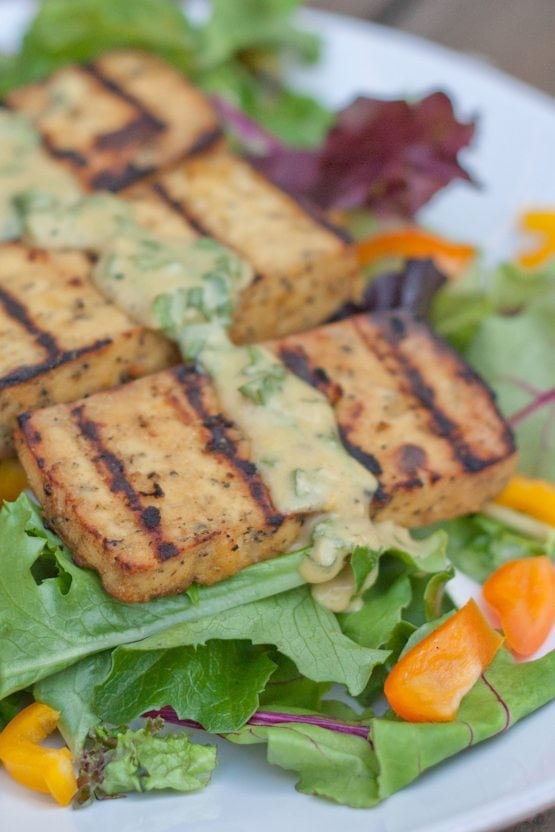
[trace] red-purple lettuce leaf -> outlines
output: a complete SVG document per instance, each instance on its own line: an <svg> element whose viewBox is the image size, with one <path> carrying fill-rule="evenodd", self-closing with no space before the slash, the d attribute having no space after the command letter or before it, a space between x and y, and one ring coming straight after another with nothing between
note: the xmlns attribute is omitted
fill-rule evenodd
<svg viewBox="0 0 555 832"><path fill-rule="evenodd" d="M232 114L228 106L224 114L237 138L246 138L246 147L255 165L271 179L297 197L307 199L324 210L335 209L350 210L360 208L409 217L430 200L435 193L455 179L473 180L458 161L458 153L471 142L475 129L474 122L459 122L455 117L451 101L444 92L435 92L414 103L403 100L390 101L360 96L336 115L336 120L320 148L307 150L280 145L264 131L259 131L241 115Z"/></svg>
<svg viewBox="0 0 555 832"><path fill-rule="evenodd" d="M434 298L439 289L446 283L447 278L437 269L432 260L411 259L407 261L401 271L381 274L368 283L359 302L350 302L342 306L330 317L330 321L341 320L355 314L398 309L405 309L422 318L427 318Z"/></svg>

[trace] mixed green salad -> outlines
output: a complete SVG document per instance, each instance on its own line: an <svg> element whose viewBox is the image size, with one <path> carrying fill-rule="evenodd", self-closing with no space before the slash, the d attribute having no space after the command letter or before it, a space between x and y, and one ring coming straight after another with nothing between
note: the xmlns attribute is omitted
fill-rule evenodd
<svg viewBox="0 0 555 832"><path fill-rule="evenodd" d="M33 698L61 712L60 728L80 767L76 805L133 791L164 789L191 791L207 786L218 757L208 740L192 742L186 727L200 728L239 744L264 743L269 762L295 773L297 790L356 807L371 807L417 778L422 772L458 752L497 734L555 697L555 651L531 662L517 662L504 647L463 700L454 722L407 723L383 707L383 682L398 658L453 614L455 607L445 590L457 567L481 582L509 559L555 553L555 536L537 539L500 520L482 514L459 518L386 551L357 548L350 559L356 588L364 594L357 610L336 614L317 603L299 572L303 549L251 567L224 582L142 604L126 605L105 594L95 573L77 567L63 543L46 525L35 503L25 494L0 510L0 729ZM339 114L284 86L280 67L283 60L317 60L318 41L294 25L295 0L213 0L211 16L202 24L191 21L178 5L160 0L44 0L17 54L0 58L0 93L41 77L67 62L87 59L111 47L132 46L157 52L212 94L234 141L265 173L303 199L342 218L354 232L405 223L442 187L456 178L471 179L458 161L458 151L471 141L475 126L458 122L448 97L438 92L416 102L359 99ZM486 273L477 260L455 283L445 282L432 264L388 262L369 276L366 309L405 308L427 315L436 330L455 345L498 394L500 407L515 427L522 473L555 481L555 393L550 360L555 330L555 262L530 271L508 264Z"/></svg>

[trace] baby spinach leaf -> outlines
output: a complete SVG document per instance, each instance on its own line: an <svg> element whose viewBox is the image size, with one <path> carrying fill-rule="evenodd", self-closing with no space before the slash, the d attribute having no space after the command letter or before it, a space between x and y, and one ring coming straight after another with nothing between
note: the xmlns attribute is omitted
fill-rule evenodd
<svg viewBox="0 0 555 832"><path fill-rule="evenodd" d="M119 648L114 651L112 669L107 678L96 688L93 705L95 711L103 721L112 724L127 724L144 713L171 705L179 718L196 720L207 730L216 733L232 731L242 726L258 707L259 697L276 666L266 653L243 641L224 641L212 640L204 645L160 650L136 651Z"/></svg>

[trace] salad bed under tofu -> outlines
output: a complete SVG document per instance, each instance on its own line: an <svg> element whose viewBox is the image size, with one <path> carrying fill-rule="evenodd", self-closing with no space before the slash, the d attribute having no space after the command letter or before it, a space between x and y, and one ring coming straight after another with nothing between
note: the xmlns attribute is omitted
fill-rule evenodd
<svg viewBox="0 0 555 832"><path fill-rule="evenodd" d="M123 601L142 601L162 595L180 593L193 582L208 584L225 579L250 563L280 554L294 545L304 517L279 515L249 453L249 440L222 410L208 376L181 367L75 402L22 415L16 438L18 452L48 520L66 542L78 563L97 569L108 592ZM516 455L511 435L498 413L489 391L456 355L409 315L389 314L356 317L272 344L290 369L329 395L346 450L378 477L378 490L369 507L372 517L414 527L478 510L501 489L515 467Z"/></svg>

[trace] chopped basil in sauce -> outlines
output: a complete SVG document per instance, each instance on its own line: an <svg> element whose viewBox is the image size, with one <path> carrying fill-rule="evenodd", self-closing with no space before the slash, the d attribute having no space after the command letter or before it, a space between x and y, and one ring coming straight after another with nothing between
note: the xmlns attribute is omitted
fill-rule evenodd
<svg viewBox="0 0 555 832"><path fill-rule="evenodd" d="M224 246L208 238L190 240L163 238L142 227L135 219L131 203L109 193L83 194L75 179L47 156L34 129L22 117L0 110L0 141L3 147L0 174L4 181L0 201L0 240L20 238L48 249L80 248L97 256L92 277L100 290L144 326L161 329L179 343L185 360L193 361L212 377L224 412L238 425L251 442L251 457L267 485L278 512L306 515L302 537L313 545L300 570L320 602L339 612L356 604L355 580L346 559L360 546L378 552L386 549L394 535L381 533L369 517L369 504L377 484L373 475L346 452L339 438L334 412L327 398L285 368L267 348L233 345L226 334L242 291L253 279L252 267Z"/></svg>

